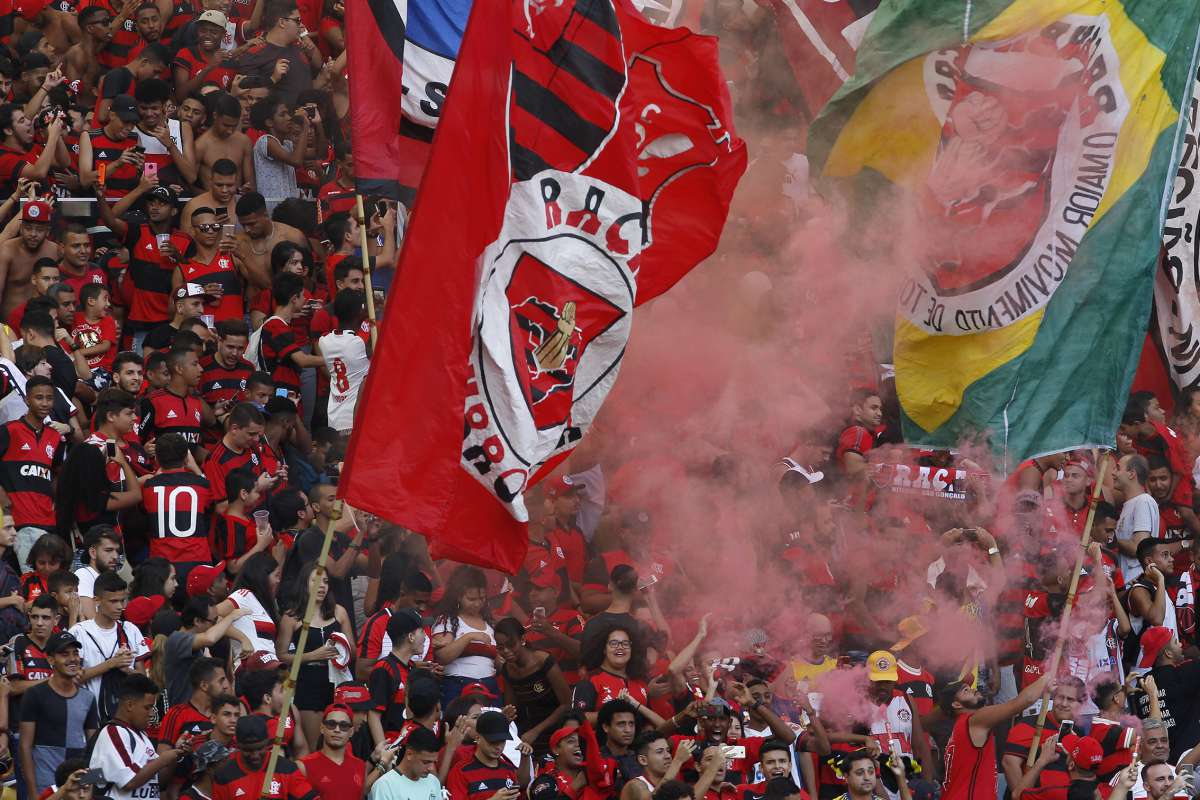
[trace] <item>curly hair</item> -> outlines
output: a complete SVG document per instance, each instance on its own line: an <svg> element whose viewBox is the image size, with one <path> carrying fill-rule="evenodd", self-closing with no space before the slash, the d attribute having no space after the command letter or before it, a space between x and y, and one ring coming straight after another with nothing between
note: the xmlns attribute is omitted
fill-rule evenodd
<svg viewBox="0 0 1200 800"><path fill-rule="evenodd" d="M590 672L599 669L605 660L608 639L614 631L622 631L628 634L631 642L630 660L625 670L629 678L644 679L647 673L645 637L640 624L617 620L609 620L600 624L595 632L589 631L584 641L580 655L580 660Z"/></svg>

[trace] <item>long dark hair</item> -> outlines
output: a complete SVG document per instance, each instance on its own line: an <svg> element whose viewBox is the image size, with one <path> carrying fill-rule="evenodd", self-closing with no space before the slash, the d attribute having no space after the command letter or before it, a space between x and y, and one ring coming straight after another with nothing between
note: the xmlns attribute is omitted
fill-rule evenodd
<svg viewBox="0 0 1200 800"><path fill-rule="evenodd" d="M162 557L149 557L134 570L133 580L130 587L130 597L165 595L165 586L173 568L171 562Z"/></svg>
<svg viewBox="0 0 1200 800"><path fill-rule="evenodd" d="M246 589L256 598L274 621L279 622L279 613L274 594L270 587L269 577L279 565L275 558L269 552L260 552L253 555L244 563L232 590Z"/></svg>
<svg viewBox="0 0 1200 800"><path fill-rule="evenodd" d="M646 662L646 649L640 624L635 621L631 622L612 620L603 623L584 640L579 659L591 672L600 669L605 657L608 637L615 631L623 631L628 634L631 642L630 659L625 669L629 678L645 679L648 670Z"/></svg>
<svg viewBox="0 0 1200 800"><path fill-rule="evenodd" d="M486 593L486 577L482 570L468 565L460 565L451 574L442 597L435 607L436 624L447 623L453 636L457 637L459 625L459 612L462 596L470 589L483 589ZM485 602L481 610L484 621L490 624L490 610Z"/></svg>
<svg viewBox="0 0 1200 800"><path fill-rule="evenodd" d="M309 584L310 578L317 566L317 562L313 561L302 566L293 588L295 598L289 610L290 614L298 619L303 619L308 607L309 599ZM333 619L337 605L332 586L329 585L325 596L320 605L320 613L324 618ZM328 581L328 573L326 575Z"/></svg>

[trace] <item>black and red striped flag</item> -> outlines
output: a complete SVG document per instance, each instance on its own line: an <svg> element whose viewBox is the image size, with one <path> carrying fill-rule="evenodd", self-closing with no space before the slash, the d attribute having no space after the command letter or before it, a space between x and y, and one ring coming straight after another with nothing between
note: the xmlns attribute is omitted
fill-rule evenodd
<svg viewBox="0 0 1200 800"><path fill-rule="evenodd" d="M664 292L716 248L734 188L746 165L745 146L733 130L728 93L719 68L716 39L648 24L627 0L498 0L474 5L429 166L421 186L393 291L404 306L392 307L365 385L340 491L351 503L429 536L433 555L516 572L526 550L524 490L561 462L585 433L618 375L635 306Z"/></svg>

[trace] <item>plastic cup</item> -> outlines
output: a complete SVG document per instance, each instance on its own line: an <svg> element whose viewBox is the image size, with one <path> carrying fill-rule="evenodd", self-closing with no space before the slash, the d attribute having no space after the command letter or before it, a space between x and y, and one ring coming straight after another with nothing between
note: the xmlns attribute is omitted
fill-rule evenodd
<svg viewBox="0 0 1200 800"><path fill-rule="evenodd" d="M169 242L170 238L170 233L160 233L155 236L157 244L160 249Z"/></svg>
<svg viewBox="0 0 1200 800"><path fill-rule="evenodd" d="M256 531L259 535L263 535L269 528L269 511L265 509L261 509L253 512L253 518L255 523Z"/></svg>

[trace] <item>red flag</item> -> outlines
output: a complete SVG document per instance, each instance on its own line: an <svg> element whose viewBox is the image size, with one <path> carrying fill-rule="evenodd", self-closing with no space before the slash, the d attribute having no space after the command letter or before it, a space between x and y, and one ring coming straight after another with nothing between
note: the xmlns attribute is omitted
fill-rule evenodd
<svg viewBox="0 0 1200 800"><path fill-rule="evenodd" d="M714 250L747 155L731 124L730 101L718 67L716 39L650 25L622 0L570 0L561 3L475 3L393 287L393 301L363 393L340 492L352 504L429 536L433 555L516 572L526 551L524 490L565 457L587 430L616 377L627 341L634 306L663 292Z"/></svg>

